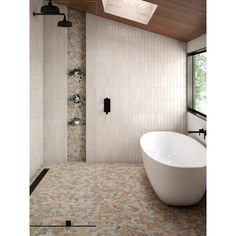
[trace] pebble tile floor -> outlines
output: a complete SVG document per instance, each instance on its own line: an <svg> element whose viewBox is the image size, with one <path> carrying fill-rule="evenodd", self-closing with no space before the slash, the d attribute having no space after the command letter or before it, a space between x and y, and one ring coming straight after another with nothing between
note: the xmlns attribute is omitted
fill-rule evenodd
<svg viewBox="0 0 236 236"><path fill-rule="evenodd" d="M167 206L158 199L149 182L142 164L91 164L80 162L67 162L65 163L45 165L44 168L51 168L30 197L30 225L64 225L66 220L71 220L73 225L96 225L96 227L30 227L30 235L33 236L45 235L50 236L81 236L85 235L120 236L139 236L143 235L158 236L202 236L206 235L206 203L205 198L196 205L189 207L177 207ZM32 181L41 170L39 170L31 180Z"/></svg>

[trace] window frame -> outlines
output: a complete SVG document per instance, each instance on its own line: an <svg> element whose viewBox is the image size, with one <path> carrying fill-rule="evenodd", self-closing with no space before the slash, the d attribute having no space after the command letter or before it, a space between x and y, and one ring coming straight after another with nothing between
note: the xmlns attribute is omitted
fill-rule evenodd
<svg viewBox="0 0 236 236"><path fill-rule="evenodd" d="M193 110L194 92L193 94L194 86L194 79L193 81L194 76L194 72L193 67L194 69L194 63L193 56L199 54L206 52L207 52L206 48L203 48L189 53L187 53L186 68L186 87L187 107L187 111L195 115L204 120L206 120L207 116L207 115L198 111L194 109ZM189 66L189 61L190 61L191 64ZM190 60L188 59L192 59Z"/></svg>

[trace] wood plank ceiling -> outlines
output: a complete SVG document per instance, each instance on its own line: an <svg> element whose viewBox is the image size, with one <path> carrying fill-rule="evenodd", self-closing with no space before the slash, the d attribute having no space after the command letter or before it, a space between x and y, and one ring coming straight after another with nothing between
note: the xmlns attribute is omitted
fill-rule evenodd
<svg viewBox="0 0 236 236"><path fill-rule="evenodd" d="M149 31L160 34L186 42L191 40L205 33L206 33L206 0L146 0L146 1L157 4L158 7L151 19L149 23L146 25L126 19L113 15L104 12L102 0L54 0L54 2L77 10L86 12L110 19L114 20Z"/></svg>

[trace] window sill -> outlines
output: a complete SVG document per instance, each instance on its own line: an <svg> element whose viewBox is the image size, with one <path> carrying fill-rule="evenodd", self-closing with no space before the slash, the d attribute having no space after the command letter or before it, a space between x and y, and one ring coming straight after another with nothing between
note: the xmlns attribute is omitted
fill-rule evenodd
<svg viewBox="0 0 236 236"><path fill-rule="evenodd" d="M202 119L206 121L207 117L206 115L191 108L187 107L187 112L189 112L194 115L197 116L197 117Z"/></svg>

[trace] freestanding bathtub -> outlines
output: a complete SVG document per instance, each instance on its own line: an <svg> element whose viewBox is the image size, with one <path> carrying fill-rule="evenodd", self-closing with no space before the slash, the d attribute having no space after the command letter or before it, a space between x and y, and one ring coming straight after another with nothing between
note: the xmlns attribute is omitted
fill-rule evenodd
<svg viewBox="0 0 236 236"><path fill-rule="evenodd" d="M145 134L140 138L140 142L142 153L142 157L146 173L153 188L160 200L169 205L182 206L192 205L201 200L205 193L206 187L206 148L201 144L195 140L183 134L172 132L150 132Z"/></svg>

